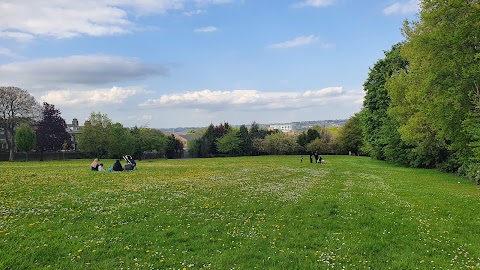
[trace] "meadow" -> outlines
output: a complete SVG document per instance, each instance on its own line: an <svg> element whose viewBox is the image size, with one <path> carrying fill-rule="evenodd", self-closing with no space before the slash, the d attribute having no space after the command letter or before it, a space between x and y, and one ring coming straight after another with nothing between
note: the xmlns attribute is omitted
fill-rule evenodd
<svg viewBox="0 0 480 270"><path fill-rule="evenodd" d="M480 187L454 175L441 173L434 170L409 169L364 157L342 156L326 156L327 164L309 164L307 155L302 164L299 156L264 156L255 157L139 161L137 170L130 172L91 172L89 166L90 160L0 163L0 269L479 269L480 263ZM114 160L101 160L108 168Z"/></svg>

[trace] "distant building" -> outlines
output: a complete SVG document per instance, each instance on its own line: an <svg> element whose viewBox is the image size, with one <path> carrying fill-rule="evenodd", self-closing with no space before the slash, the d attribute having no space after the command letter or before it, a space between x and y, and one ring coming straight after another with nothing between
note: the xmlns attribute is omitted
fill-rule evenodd
<svg viewBox="0 0 480 270"><path fill-rule="evenodd" d="M268 129L269 130L276 130L284 132L293 132L293 125L291 124L271 124Z"/></svg>
<svg viewBox="0 0 480 270"><path fill-rule="evenodd" d="M81 132L81 126L79 126L78 119L74 118L71 124L67 124L67 132L71 137L71 149L75 150L76 152L78 149L78 134L82 133Z"/></svg>

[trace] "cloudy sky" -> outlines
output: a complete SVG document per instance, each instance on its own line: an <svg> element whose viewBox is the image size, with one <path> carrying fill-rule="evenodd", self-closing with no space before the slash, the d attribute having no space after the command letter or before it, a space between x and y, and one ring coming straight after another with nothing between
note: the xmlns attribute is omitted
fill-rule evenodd
<svg viewBox="0 0 480 270"><path fill-rule="evenodd" d="M393 45L403 40L400 30L404 19L415 20L418 7L418 0L131 0L0 0L0 86L16 86L28 90L38 101L54 104L68 123L77 117L81 123L93 112L99 112L128 127L137 125L157 128L180 127L199 127L226 122L231 124L278 123L307 120L347 119L361 109L364 93L362 85L366 79L369 69Z"/></svg>

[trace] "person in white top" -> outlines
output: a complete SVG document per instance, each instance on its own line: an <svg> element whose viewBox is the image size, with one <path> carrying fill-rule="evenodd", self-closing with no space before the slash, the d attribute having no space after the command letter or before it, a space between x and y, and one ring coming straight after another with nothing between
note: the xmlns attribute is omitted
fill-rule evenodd
<svg viewBox="0 0 480 270"><path fill-rule="evenodd" d="M105 169L103 167L103 163L100 163L98 167L98 171L105 171Z"/></svg>

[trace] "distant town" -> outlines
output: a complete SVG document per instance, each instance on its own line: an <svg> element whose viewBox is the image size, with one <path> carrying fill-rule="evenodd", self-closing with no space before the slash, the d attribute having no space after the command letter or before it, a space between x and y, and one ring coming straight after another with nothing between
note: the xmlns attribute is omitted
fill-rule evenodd
<svg viewBox="0 0 480 270"><path fill-rule="evenodd" d="M285 126L289 128L293 131L300 132L305 131L314 126L327 127L334 127L343 126L349 119L336 119L334 120L318 120L295 122L280 123L264 124L259 123L259 127L264 129L268 129L274 127L280 127ZM177 127L175 128L160 128L160 130L165 133L171 133L181 135L187 134L189 131L193 131L201 129L206 127ZM239 125L233 125L231 126L239 127ZM248 127L250 127L250 124L246 125ZM282 129L280 128L274 128L277 129Z"/></svg>

